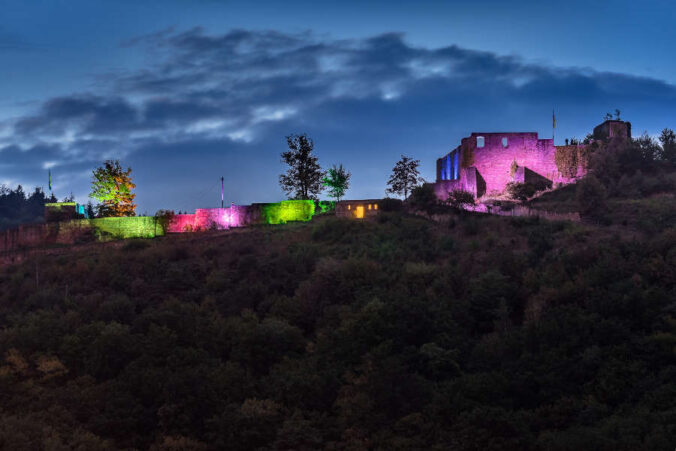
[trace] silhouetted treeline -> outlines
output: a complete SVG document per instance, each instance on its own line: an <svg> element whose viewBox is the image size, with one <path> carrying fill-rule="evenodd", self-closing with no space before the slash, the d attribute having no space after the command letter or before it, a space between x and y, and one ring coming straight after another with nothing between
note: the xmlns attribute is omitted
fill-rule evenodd
<svg viewBox="0 0 676 451"><path fill-rule="evenodd" d="M0 185L0 230L13 227L25 223L36 223L44 221L44 205L48 202L55 202L58 200L52 195L51 199L47 197L41 188L36 187L33 192L29 194L25 193L21 185L18 185L14 190L4 185Z"/></svg>

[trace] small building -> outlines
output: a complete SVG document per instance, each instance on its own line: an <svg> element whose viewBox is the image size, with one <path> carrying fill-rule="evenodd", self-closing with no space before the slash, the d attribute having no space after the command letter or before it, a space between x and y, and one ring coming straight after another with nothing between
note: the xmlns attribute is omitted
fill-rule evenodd
<svg viewBox="0 0 676 451"><path fill-rule="evenodd" d="M379 211L379 204L383 199L366 199L364 200L345 200L337 202L335 210L337 217L341 217L357 219L361 219L377 215Z"/></svg>

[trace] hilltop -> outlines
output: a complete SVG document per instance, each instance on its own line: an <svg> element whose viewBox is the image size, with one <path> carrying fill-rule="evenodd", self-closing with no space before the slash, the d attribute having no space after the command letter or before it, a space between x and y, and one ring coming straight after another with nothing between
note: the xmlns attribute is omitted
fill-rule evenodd
<svg viewBox="0 0 676 451"><path fill-rule="evenodd" d="M383 212L376 220L361 222L329 217L316 218L311 223L253 227L245 230L185 235L82 246L60 255L38 254L21 264L0 268L1 368L0 446L9 449L37 449L50 446L89 449L375 449L671 449L676 439L674 376L676 254L673 221L652 220L648 234L630 224L635 233L620 233L611 225L449 213L444 224L396 212Z"/></svg>

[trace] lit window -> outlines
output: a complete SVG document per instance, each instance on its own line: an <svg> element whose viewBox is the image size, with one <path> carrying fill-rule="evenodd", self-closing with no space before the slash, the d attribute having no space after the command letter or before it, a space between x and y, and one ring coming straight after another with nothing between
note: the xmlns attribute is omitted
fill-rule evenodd
<svg viewBox="0 0 676 451"><path fill-rule="evenodd" d="M375 210L378 210L378 204L375 204L374 207Z"/></svg>
<svg viewBox="0 0 676 451"><path fill-rule="evenodd" d="M372 208L372 204L368 204L368 209L371 210Z"/></svg>
<svg viewBox="0 0 676 451"><path fill-rule="evenodd" d="M351 206L349 203L347 207L349 211L350 209L351 211Z"/></svg>
<svg viewBox="0 0 676 451"><path fill-rule="evenodd" d="M483 148L485 145L485 140L483 136L478 136L477 139L477 147L479 148Z"/></svg>
<svg viewBox="0 0 676 451"><path fill-rule="evenodd" d="M507 137L503 137L502 140L502 145L503 147L507 147L508 145L508 139Z"/></svg>

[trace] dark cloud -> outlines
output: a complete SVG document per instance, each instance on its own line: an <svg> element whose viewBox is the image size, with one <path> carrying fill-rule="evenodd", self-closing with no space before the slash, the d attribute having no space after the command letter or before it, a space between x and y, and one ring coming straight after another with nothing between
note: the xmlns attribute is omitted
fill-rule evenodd
<svg viewBox="0 0 676 451"><path fill-rule="evenodd" d="M341 161L352 166L356 195L381 195L386 173L401 152L417 156L432 173L434 158L457 144L458 139L474 130L546 130L555 106L564 133L582 135L591 129L607 111L619 107L627 114L648 118L645 107L654 112L667 112L676 99L676 88L663 81L578 68L561 68L527 62L514 55L504 56L452 46L432 49L409 45L402 34L390 33L365 39L332 40L309 33L290 34L273 31L236 30L220 35L211 35L199 28L180 32L168 30L135 39L127 45L147 51L153 63L136 72L107 77L107 84L99 92L48 99L35 114L15 121L9 138L0 138L2 157L36 164L54 159L64 169L100 162L103 156L125 155L137 165L139 173L160 192L175 193L161 205L159 196L148 201L152 208L171 207L174 201L184 205L191 189L190 179L200 180L199 166L214 170L213 178L234 168L233 161L237 161L235 180L254 185L238 201L268 200L275 186L284 134L308 130L316 139L326 164ZM29 159L16 157L16 149L35 154ZM176 183L159 174L175 174ZM374 181L374 171L379 171L381 180Z"/></svg>

